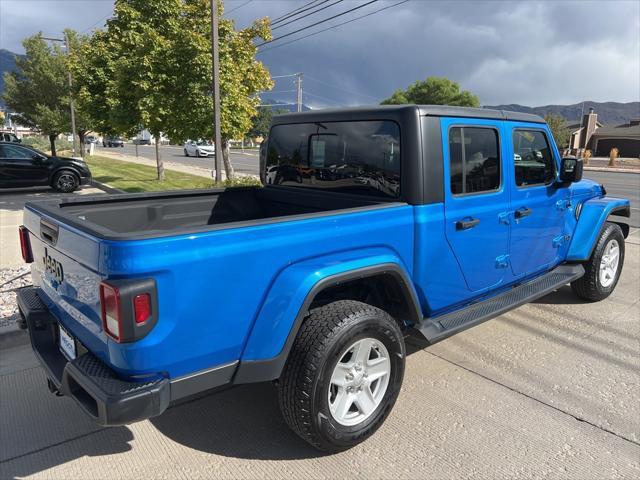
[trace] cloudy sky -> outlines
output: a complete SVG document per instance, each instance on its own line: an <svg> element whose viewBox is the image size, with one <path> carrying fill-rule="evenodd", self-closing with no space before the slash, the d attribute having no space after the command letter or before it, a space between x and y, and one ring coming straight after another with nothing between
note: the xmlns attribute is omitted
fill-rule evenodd
<svg viewBox="0 0 640 480"><path fill-rule="evenodd" d="M411 0L395 6L401 0L379 0L349 14L273 43L258 55L275 77L304 71L305 103L316 107L375 103L414 81L432 75L449 77L478 95L484 105L516 103L533 106L557 103L576 103L583 100L628 102L640 100L640 1L504 1L496 2ZM103 25L113 10L113 0L0 0L0 48L22 53L21 38L41 30L46 35L58 35L65 26L88 32ZM226 0L226 9L241 29L255 18L265 16L277 18L311 0ZM276 37L365 3L372 0L329 0L322 5L337 4L319 13L275 30ZM296 100L292 78L282 78L268 97L291 102ZM286 45L300 36L385 8L390 8L362 19Z"/></svg>

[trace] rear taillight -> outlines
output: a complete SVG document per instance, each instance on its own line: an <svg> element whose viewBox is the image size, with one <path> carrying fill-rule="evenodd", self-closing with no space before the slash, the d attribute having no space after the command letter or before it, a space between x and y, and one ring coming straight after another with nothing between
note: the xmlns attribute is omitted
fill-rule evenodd
<svg viewBox="0 0 640 480"><path fill-rule="evenodd" d="M136 324L142 324L146 322L151 316L151 301L150 294L144 293L145 294L140 294L134 297L134 315Z"/></svg>
<svg viewBox="0 0 640 480"><path fill-rule="evenodd" d="M103 327L105 332L119 342L121 338L122 326L122 318L120 300L120 293L118 288L104 282L100 283L100 296Z"/></svg>
<svg viewBox="0 0 640 480"><path fill-rule="evenodd" d="M100 282L100 291L101 314L104 332L121 344L141 339L152 330L158 320L158 306L155 279L117 279Z"/></svg>
<svg viewBox="0 0 640 480"><path fill-rule="evenodd" d="M31 248L28 229L23 225L19 227L19 232L21 251L23 259L26 263L33 263L33 256Z"/></svg>

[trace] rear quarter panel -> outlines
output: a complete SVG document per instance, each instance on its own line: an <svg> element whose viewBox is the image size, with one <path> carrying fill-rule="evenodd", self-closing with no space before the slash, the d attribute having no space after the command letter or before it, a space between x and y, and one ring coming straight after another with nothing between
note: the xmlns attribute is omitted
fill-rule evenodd
<svg viewBox="0 0 640 480"><path fill-rule="evenodd" d="M137 374L163 371L175 377L240 359L250 332L267 295L280 272L299 262L314 264L313 258L326 257L316 263L330 269L332 265L338 265L345 259L359 256L353 252L368 251L396 258L410 274L413 261L413 207L401 203L383 208L291 221L172 237L134 241L101 241L100 271L108 273L110 278L153 276L156 280L159 302L159 322L147 337L133 344L121 344L108 340L109 362L122 373ZM279 338L286 330L287 315L262 317L264 333L256 337L268 347L251 350L253 359L273 351L287 338ZM286 283L276 288L299 291L301 285Z"/></svg>

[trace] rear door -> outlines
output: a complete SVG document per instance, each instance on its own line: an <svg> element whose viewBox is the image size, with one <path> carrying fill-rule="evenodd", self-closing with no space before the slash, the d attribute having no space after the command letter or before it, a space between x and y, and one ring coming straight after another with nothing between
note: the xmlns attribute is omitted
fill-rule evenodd
<svg viewBox="0 0 640 480"><path fill-rule="evenodd" d="M509 235L508 212L510 203L509 190L506 186L503 162L501 134L502 125L500 121L462 118L442 118L441 123L444 156L445 190L445 215L447 240L457 259L470 291L481 292L503 282L508 266Z"/></svg>
<svg viewBox="0 0 640 480"><path fill-rule="evenodd" d="M510 187L511 191L513 216L510 246L511 268L515 276L529 275L548 268L560 260L560 251L567 240L564 235L564 219L570 207L569 189L560 187L556 180L560 159L557 150L550 134L542 125L537 125L508 122L505 127L508 135L509 168L513 173Z"/></svg>
<svg viewBox="0 0 640 480"><path fill-rule="evenodd" d="M29 186L46 185L48 182L48 173L47 157L36 154L33 150L17 145L4 144L0 146L0 175L2 176L0 182L8 186Z"/></svg>

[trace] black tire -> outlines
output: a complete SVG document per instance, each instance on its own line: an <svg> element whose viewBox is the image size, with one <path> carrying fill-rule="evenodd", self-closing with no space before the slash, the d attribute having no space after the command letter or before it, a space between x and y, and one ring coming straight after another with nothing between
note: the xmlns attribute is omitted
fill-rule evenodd
<svg viewBox="0 0 640 480"><path fill-rule="evenodd" d="M589 260L583 263L585 270L585 275L579 279L571 283L572 289L577 296L585 300L593 302L599 301L608 297L614 290L619 280L624 262L625 250L624 235L619 225L612 223L606 222L600 234L593 252ZM605 287L602 283L600 277L600 267L602 258L606 251L612 241L618 242L619 250L619 260L615 273L613 282L609 285Z"/></svg>
<svg viewBox="0 0 640 480"><path fill-rule="evenodd" d="M56 190L63 193L68 193L72 192L78 188L80 182L79 178L77 174L69 170L61 170L55 174L52 183L52 187Z"/></svg>
<svg viewBox="0 0 640 480"><path fill-rule="evenodd" d="M187 149L184 149L184 154L186 157L190 157L189 156Z"/></svg>
<svg viewBox="0 0 640 480"><path fill-rule="evenodd" d="M278 385L278 394L281 411L288 426L302 438L316 448L324 451L333 452L343 451L360 443L373 434L383 423L396 402L403 380L405 364L405 347L402 333L394 319L385 312L375 307L356 301L337 301L311 311L299 330ZM382 344L387 350L390 368L388 383L379 403L369 416L356 425L346 426L337 422L330 410L331 376L338 362L344 358L345 350L361 339L372 339Z"/></svg>

